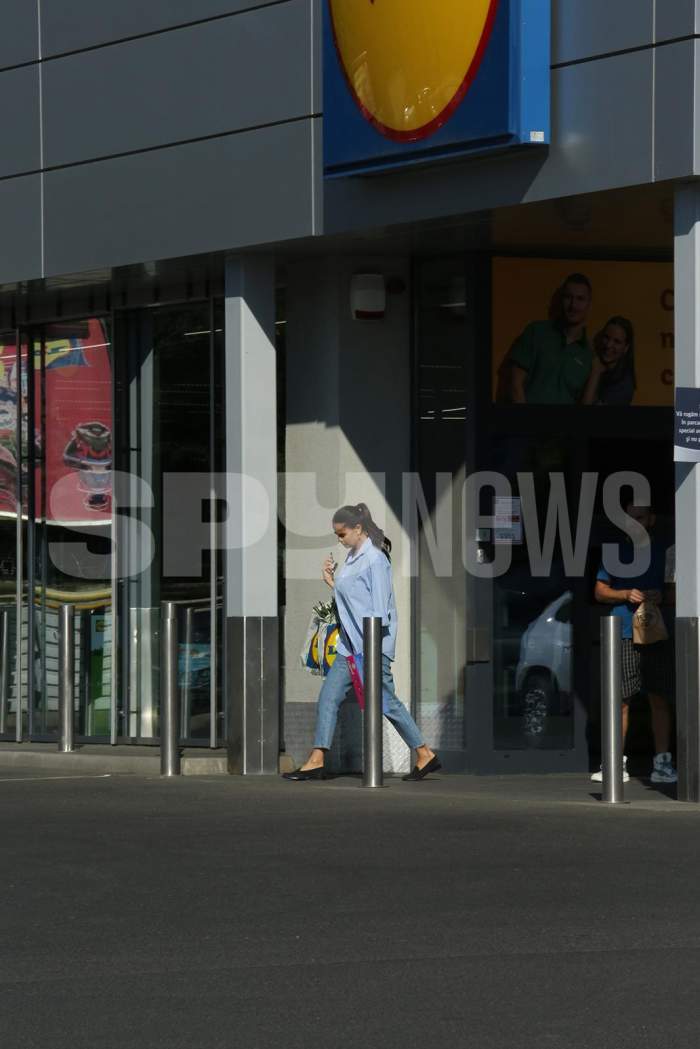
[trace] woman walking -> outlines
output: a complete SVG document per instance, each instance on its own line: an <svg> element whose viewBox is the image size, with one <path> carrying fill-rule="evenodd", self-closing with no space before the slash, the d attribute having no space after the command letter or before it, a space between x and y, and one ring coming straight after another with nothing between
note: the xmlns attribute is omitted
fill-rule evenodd
<svg viewBox="0 0 700 1049"><path fill-rule="evenodd" d="M381 616L383 624L382 656L383 712L407 745L416 750L416 762L411 772L403 779L419 781L441 768L438 756L425 744L415 721L396 695L391 666L395 655L397 620L389 555L391 544L373 520L366 504L341 507L333 516L333 527L338 540L349 552L344 564L337 570L332 555L323 563L323 579L334 591L340 626L336 658L323 684L319 698L314 745L306 762L295 772L285 774L284 778L294 781L325 780L325 756L332 744L339 708L352 682L347 658L363 653L363 618Z"/></svg>

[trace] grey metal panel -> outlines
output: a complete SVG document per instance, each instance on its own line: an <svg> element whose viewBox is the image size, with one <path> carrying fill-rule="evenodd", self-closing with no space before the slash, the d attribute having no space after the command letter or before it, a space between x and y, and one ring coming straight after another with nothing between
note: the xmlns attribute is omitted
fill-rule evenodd
<svg viewBox="0 0 700 1049"><path fill-rule="evenodd" d="M244 700L245 710L243 733L245 748L244 767L246 774L259 774L262 770L262 749L261 744L262 726L262 620L257 617L245 617L244 622L245 650L243 654L245 670Z"/></svg>
<svg viewBox="0 0 700 1049"><path fill-rule="evenodd" d="M0 177L34 171L41 167L39 85L39 65L31 65L0 72L0 97L5 101L2 112L2 148L0 152Z"/></svg>
<svg viewBox="0 0 700 1049"><path fill-rule="evenodd" d="M654 109L655 116L654 169L654 179L661 180L692 174L694 162L695 44L692 40L655 48L655 86Z"/></svg>
<svg viewBox="0 0 700 1049"><path fill-rule="evenodd" d="M653 48L629 54L565 67L553 72L552 145L549 151L530 151L470 160L425 171L407 171L379 178L333 180L324 185L325 233L431 219L521 203L647 183L652 180Z"/></svg>
<svg viewBox="0 0 700 1049"><path fill-rule="evenodd" d="M693 170L696 175L700 170L700 78L696 75L694 80L693 97L693 103L694 107L693 116L694 145ZM694 66L696 71L700 69L700 40L696 39L693 43Z"/></svg>
<svg viewBox="0 0 700 1049"><path fill-rule="evenodd" d="M37 174L0 181L0 229L2 233L0 240L0 284L22 280L41 276L42 268L41 249L41 176Z"/></svg>
<svg viewBox="0 0 700 1049"><path fill-rule="evenodd" d="M679 801L700 802L700 647L697 617L681 617L676 620L676 711L677 757L679 778L678 789Z"/></svg>
<svg viewBox="0 0 700 1049"><path fill-rule="evenodd" d="M282 5L55 60L45 64L44 96L46 165L54 166L156 146L309 115L311 105L311 41L308 0L292 0Z"/></svg>
<svg viewBox="0 0 700 1049"><path fill-rule="evenodd" d="M261 619L262 639L262 649L261 726L263 743L262 750L262 773L267 774L274 774L278 772L278 764L280 744L280 705L281 701L280 686L280 644L279 621L277 617L265 617Z"/></svg>
<svg viewBox="0 0 700 1049"><path fill-rule="evenodd" d="M563 63L651 44L654 38L654 0L588 0L584 3L579 0L555 0L553 11L552 59L554 63ZM661 0L668 5L670 0Z"/></svg>
<svg viewBox="0 0 700 1049"><path fill-rule="evenodd" d="M656 42L682 37L696 32L696 12L697 0L658 0L656 7L656 15L655 38Z"/></svg>
<svg viewBox="0 0 700 1049"><path fill-rule="evenodd" d="M538 180L537 197L590 192L609 187L643 183L652 179L652 140L653 52L649 50L564 68L553 74L553 141L557 144Z"/></svg>
<svg viewBox="0 0 700 1049"><path fill-rule="evenodd" d="M39 57L38 40L38 0L2 0L2 31L0 35L0 68L33 61Z"/></svg>
<svg viewBox="0 0 700 1049"><path fill-rule="evenodd" d="M270 0L146 0L42 0L42 42L44 55L52 55L122 39L261 6ZM13 0L18 6L27 0Z"/></svg>
<svg viewBox="0 0 700 1049"><path fill-rule="evenodd" d="M227 741L228 771L233 774L242 774L244 757L243 729L244 721L245 687L244 663L245 645L245 621L243 617L227 617L225 621L226 682L227 726Z"/></svg>
<svg viewBox="0 0 700 1049"><path fill-rule="evenodd" d="M311 167L312 120L299 122L48 172L45 177L45 227L47 270L51 275L237 247L308 235L314 232Z"/></svg>
<svg viewBox="0 0 700 1049"><path fill-rule="evenodd" d="M312 96L312 112L317 113L322 112L323 106L323 36L322 29L323 7L323 0L310 0L310 30L312 38L312 84L311 88Z"/></svg>

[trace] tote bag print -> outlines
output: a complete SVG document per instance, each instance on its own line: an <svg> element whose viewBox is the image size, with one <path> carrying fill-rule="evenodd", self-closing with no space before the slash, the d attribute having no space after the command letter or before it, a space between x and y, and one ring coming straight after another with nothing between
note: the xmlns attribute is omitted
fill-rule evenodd
<svg viewBox="0 0 700 1049"><path fill-rule="evenodd" d="M336 650L339 634L339 626L337 620L337 613L333 602L315 604L300 655L300 664L302 668L315 675L326 676L334 662L336 657Z"/></svg>

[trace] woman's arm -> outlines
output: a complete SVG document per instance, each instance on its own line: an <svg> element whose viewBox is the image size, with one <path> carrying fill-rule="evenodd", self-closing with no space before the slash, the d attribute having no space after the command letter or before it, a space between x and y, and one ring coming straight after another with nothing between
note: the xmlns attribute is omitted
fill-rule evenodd
<svg viewBox="0 0 700 1049"><path fill-rule="evenodd" d="M604 366L597 354L594 354L591 370L581 400L581 404L586 405L593 405L598 397L598 390L601 378L605 370Z"/></svg>
<svg viewBox="0 0 700 1049"><path fill-rule="evenodd" d="M390 618L390 607L392 591L391 566L385 556L381 554L381 558L377 558L371 565L370 572L371 603L373 616L382 618L383 625L388 625Z"/></svg>

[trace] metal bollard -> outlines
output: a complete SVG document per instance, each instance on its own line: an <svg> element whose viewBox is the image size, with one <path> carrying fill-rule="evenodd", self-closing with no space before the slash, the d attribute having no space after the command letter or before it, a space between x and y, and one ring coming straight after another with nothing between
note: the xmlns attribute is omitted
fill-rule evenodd
<svg viewBox="0 0 700 1049"><path fill-rule="evenodd" d="M364 763L363 786L376 788L383 786L382 690L382 617L366 617L363 621L363 636L364 692L365 704L363 728L364 744Z"/></svg>
<svg viewBox="0 0 700 1049"><path fill-rule="evenodd" d="M8 696L9 668L9 611L6 607L0 611L0 736L6 732L6 716Z"/></svg>
<svg viewBox="0 0 700 1049"><path fill-rule="evenodd" d="M59 701L60 735L58 746L60 753L71 753L74 749L74 731L75 647L74 608L69 604L62 604L59 613Z"/></svg>
<svg viewBox="0 0 700 1049"><path fill-rule="evenodd" d="M181 769L179 742L179 722L177 608L174 602L163 602L161 606L161 666L160 689L160 739L161 775L168 777L180 775Z"/></svg>
<svg viewBox="0 0 700 1049"><path fill-rule="evenodd" d="M624 799L623 780L622 708L621 623L620 617L609 615L601 618L601 686L603 802L614 804L622 803Z"/></svg>

